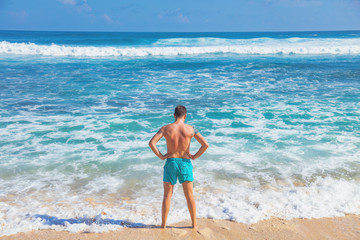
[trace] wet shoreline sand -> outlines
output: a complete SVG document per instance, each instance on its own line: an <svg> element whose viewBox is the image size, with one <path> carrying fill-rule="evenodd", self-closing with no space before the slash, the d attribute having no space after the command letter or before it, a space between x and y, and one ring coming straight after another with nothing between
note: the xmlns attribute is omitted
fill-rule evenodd
<svg viewBox="0 0 360 240"><path fill-rule="evenodd" d="M157 226L147 226L139 228L119 228L119 230L101 233L72 233L64 231L46 230L38 230L1 237L0 240L6 240L15 239L19 240L32 239L80 239L84 240L101 239L196 239L291 239L354 239L360 239L360 215L349 214L343 217L339 217L311 219L295 219L287 220L276 218L260 221L254 224L243 224L225 220L205 219L198 219L199 229L194 229L190 228L190 222L186 221L171 225L166 230L161 229Z"/></svg>

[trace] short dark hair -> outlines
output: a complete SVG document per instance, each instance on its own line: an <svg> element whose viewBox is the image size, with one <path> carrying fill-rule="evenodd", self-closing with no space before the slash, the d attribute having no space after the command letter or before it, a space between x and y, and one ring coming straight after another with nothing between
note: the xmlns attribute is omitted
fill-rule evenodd
<svg viewBox="0 0 360 240"><path fill-rule="evenodd" d="M174 114L176 118L181 117L187 114L187 112L186 107L182 105L178 105L175 109L175 113Z"/></svg>

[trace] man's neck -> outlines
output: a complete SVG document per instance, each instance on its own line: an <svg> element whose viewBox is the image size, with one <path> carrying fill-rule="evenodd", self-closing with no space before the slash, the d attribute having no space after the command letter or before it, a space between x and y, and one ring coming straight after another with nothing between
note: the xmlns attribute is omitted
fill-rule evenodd
<svg viewBox="0 0 360 240"><path fill-rule="evenodd" d="M176 118L175 121L175 123L179 124L183 124L185 121L185 119L181 118Z"/></svg>

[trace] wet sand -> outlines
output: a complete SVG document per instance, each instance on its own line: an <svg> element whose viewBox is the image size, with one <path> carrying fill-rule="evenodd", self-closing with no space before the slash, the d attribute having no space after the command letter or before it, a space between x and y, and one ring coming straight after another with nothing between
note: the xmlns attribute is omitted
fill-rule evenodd
<svg viewBox="0 0 360 240"><path fill-rule="evenodd" d="M174 239L250 239L295 239L322 239L353 240L360 239L360 215L347 215L343 217L324 218L316 219L299 219L285 220L277 218L273 218L249 225L224 220L206 219L198 219L199 229L194 229L190 228L190 222L181 222L170 226L166 229L161 229L157 226L149 226L138 228L119 228L119 230L102 233L72 233L64 231L46 230L40 230L6 236L0 238L1 240L14 239L18 240L33 239L67 239L71 240L114 239Z"/></svg>

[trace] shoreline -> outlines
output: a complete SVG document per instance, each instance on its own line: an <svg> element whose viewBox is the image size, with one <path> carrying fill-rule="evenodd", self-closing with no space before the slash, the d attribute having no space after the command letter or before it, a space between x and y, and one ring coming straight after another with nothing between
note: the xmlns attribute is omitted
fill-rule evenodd
<svg viewBox="0 0 360 240"><path fill-rule="evenodd" d="M192 229L190 221L185 221L170 225L166 229L162 229L157 226L149 226L133 228L119 228L118 230L100 233L87 233L81 232L77 233L73 233L65 231L47 230L37 230L0 237L0 240L10 240L15 239L19 240L34 239L82 239L86 240L99 239L196 239L285 239L336 239L341 240L360 239L360 215L348 214L342 217L330 217L322 218L302 219L296 218L288 220L277 218L272 218L260 221L254 224L247 224L239 223L227 220L205 219L198 219L198 229Z"/></svg>

